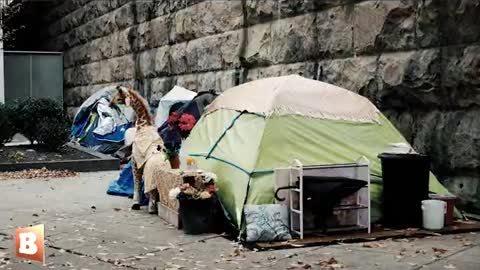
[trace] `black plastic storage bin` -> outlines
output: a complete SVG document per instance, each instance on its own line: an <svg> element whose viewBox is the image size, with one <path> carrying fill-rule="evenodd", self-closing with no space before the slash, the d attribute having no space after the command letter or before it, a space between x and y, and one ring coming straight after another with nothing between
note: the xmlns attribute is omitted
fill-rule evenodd
<svg viewBox="0 0 480 270"><path fill-rule="evenodd" d="M217 224L219 215L218 210L219 203L215 195L208 199L194 199L181 193L177 197L179 201L179 212L182 223L182 227L183 231L187 234L192 234L213 233L217 232L218 228Z"/></svg>
<svg viewBox="0 0 480 270"><path fill-rule="evenodd" d="M377 156L381 159L383 180L383 212L383 225L386 227L397 228L420 227L422 224L422 219L421 200L428 199L430 164L430 159L427 155L413 154L394 154L384 153Z"/></svg>

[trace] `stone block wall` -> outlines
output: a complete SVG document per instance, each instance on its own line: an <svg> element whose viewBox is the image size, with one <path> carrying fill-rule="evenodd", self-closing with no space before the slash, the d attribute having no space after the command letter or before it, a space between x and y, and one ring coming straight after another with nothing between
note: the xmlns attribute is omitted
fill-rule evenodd
<svg viewBox="0 0 480 270"><path fill-rule="evenodd" d="M153 103L176 84L196 91L209 89L224 90L241 83L260 78L294 73L341 86L370 98L393 122L419 151L433 156L435 172L451 191L459 195L462 203L472 210L480 211L480 0L394 0L390 1L330 0L204 0L153 0L149 1L117 0L104 1L84 0L66 0L61 2L47 14L43 45L47 50L64 50L65 103L73 110L92 93L110 83L124 83L133 85Z"/></svg>

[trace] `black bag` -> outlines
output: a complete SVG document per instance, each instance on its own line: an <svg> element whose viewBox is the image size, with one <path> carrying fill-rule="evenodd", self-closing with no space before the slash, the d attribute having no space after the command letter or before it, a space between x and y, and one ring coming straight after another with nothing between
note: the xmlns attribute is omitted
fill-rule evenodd
<svg viewBox="0 0 480 270"><path fill-rule="evenodd" d="M190 196L181 193L176 197L179 201L179 212L182 222L182 228L186 234L192 234L213 233L218 232L218 222L222 221L217 219L219 215L218 210L218 200L215 194L210 198L206 199L194 199Z"/></svg>

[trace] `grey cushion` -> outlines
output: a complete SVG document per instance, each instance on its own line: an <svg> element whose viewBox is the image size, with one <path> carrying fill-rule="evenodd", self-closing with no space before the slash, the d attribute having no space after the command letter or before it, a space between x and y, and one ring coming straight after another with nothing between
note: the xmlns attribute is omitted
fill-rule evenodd
<svg viewBox="0 0 480 270"><path fill-rule="evenodd" d="M244 211L246 222L246 229L247 235L246 240L247 242L260 241L290 240L291 238L289 226L289 216L287 207L279 204L265 204L263 205L245 205Z"/></svg>

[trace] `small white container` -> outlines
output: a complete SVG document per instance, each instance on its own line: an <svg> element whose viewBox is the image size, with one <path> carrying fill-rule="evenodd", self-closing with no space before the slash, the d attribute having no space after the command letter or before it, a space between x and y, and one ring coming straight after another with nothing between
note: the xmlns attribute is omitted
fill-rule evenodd
<svg viewBox="0 0 480 270"><path fill-rule="evenodd" d="M444 227L446 208L447 205L446 202L438 200L423 200L421 205L423 216L423 228L430 230L439 230Z"/></svg>

